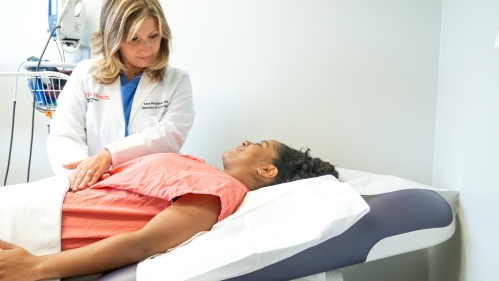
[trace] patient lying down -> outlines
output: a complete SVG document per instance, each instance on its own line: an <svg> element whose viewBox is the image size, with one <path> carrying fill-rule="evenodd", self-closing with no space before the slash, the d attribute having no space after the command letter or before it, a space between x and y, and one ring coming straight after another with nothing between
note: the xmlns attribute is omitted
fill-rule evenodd
<svg viewBox="0 0 499 281"><path fill-rule="evenodd" d="M94 274L104 272L137 262L155 254L165 252L187 240L199 232L209 230L217 222L232 214L240 204L246 192L271 185L329 174L338 177L334 166L317 158L310 157L309 150L299 151L273 140L254 143L246 141L222 155L224 171L208 165L204 161L191 156L174 154L154 154L130 161L109 171L111 176L88 189L74 193L69 191L65 196L62 211L62 225L61 242L62 252L43 256L34 256L21 247L0 240L0 280L35 280Z"/></svg>

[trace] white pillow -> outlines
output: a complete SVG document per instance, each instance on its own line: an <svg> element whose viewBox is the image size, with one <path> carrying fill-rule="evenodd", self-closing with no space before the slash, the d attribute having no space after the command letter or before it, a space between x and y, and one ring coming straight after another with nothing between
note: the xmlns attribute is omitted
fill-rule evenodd
<svg viewBox="0 0 499 281"><path fill-rule="evenodd" d="M369 211L369 207L359 194L347 184L341 183L332 176L324 176L264 188L248 193L235 213L217 224L208 232L166 253L149 258L139 264L137 272L137 280L164 280L165 276L170 280L221 280L251 272L284 259L342 233Z"/></svg>

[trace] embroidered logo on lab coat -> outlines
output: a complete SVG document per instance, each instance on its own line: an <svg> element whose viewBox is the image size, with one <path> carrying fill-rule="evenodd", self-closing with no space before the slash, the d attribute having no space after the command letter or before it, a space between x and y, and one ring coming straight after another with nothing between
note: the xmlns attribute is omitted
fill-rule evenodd
<svg viewBox="0 0 499 281"><path fill-rule="evenodd" d="M166 101L156 102L144 102L142 107L141 108L142 110L151 109L157 109L166 108L168 105L168 100L164 100Z"/></svg>
<svg viewBox="0 0 499 281"><path fill-rule="evenodd" d="M110 100L110 97L108 96L101 95L97 93L87 93L85 94L87 101L87 103L90 102L98 101L103 100Z"/></svg>

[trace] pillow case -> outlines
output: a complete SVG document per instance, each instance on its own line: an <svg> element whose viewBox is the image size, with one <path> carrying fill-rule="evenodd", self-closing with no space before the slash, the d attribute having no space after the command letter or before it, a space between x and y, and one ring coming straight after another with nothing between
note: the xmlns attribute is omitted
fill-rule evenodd
<svg viewBox="0 0 499 281"><path fill-rule="evenodd" d="M164 280L165 276L170 280L221 280L251 272L284 259L342 233L369 211L369 207L359 194L347 184L341 183L331 175L308 179L272 186L249 192L236 212L213 227L211 231L199 234L180 246L165 253L147 259L139 264L137 270L137 280Z"/></svg>

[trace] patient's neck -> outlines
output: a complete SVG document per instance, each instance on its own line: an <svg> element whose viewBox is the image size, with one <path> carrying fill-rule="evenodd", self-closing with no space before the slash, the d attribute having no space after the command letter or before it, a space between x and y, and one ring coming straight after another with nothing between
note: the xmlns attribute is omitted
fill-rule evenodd
<svg viewBox="0 0 499 281"><path fill-rule="evenodd" d="M226 170L222 171L239 181L247 187L250 191L258 189L258 185L256 184L255 180L251 175L246 172L241 171L237 170Z"/></svg>

